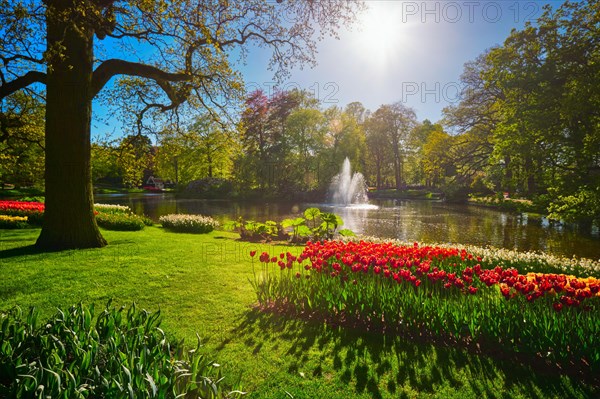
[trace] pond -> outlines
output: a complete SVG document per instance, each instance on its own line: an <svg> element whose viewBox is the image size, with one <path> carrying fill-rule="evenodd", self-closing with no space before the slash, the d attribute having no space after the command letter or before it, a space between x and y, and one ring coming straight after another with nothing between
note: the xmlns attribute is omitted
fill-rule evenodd
<svg viewBox="0 0 600 399"><path fill-rule="evenodd" d="M285 202L273 203L239 202L220 200L179 199L171 194L97 194L95 202L128 205L136 214L144 214L156 220L162 215L173 213L184 213L210 215L221 222L242 217L248 220L264 221L269 220L279 221L285 218L298 216L308 207L314 206L340 215L345 223L344 227L361 234L383 238L394 238L406 241L417 241L433 243L459 243L483 246L487 245L523 251L540 251L568 257L573 256L600 259L600 233L597 228L582 233L575 228L556 223L550 223L547 219L526 214L514 214L477 206L429 201L374 200L370 203L378 207L363 207L347 208L316 204Z"/></svg>

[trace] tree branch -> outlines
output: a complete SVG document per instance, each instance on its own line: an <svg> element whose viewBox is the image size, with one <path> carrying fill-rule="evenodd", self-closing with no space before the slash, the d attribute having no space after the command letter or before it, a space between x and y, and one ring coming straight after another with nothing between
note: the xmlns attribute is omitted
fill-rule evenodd
<svg viewBox="0 0 600 399"><path fill-rule="evenodd" d="M30 71L26 73L26 74L0 86L0 100L12 94L17 91L25 88L30 85L34 83L46 83L46 74L42 72L36 71Z"/></svg>
<svg viewBox="0 0 600 399"><path fill-rule="evenodd" d="M110 59L105 61L93 72L92 83L92 97L95 97L98 93L110 79L116 75L125 75L136 76L151 79L156 81L179 82L190 81L193 77L189 74L180 72L175 73L166 72L156 67L140 63L131 62L117 59Z"/></svg>

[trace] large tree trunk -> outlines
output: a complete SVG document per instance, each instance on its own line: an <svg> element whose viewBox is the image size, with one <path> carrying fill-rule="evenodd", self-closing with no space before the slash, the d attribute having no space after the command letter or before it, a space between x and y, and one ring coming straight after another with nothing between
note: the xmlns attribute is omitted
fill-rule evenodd
<svg viewBox="0 0 600 399"><path fill-rule="evenodd" d="M527 175L526 189L526 193L529 198L536 194L537 190L536 174L538 169L532 159L530 155L526 159L525 167Z"/></svg>
<svg viewBox="0 0 600 399"><path fill-rule="evenodd" d="M212 152L210 146L207 146L206 151L207 149L207 155L208 173L208 177L211 178L213 177L213 165Z"/></svg>
<svg viewBox="0 0 600 399"><path fill-rule="evenodd" d="M36 244L39 248L52 249L103 247L107 243L100 233L94 217L91 177L91 151L90 144L93 56L93 31L73 13L59 12L76 7L77 1L48 1L47 24L47 47L52 58L48 70L46 86L47 90L45 152L45 184L46 196L44 220L42 230ZM62 58L52 54L60 43L62 47Z"/></svg>
<svg viewBox="0 0 600 399"><path fill-rule="evenodd" d="M401 174L400 165L400 161L399 156L395 153L394 160L395 184L396 190L400 191L402 187Z"/></svg>
<svg viewBox="0 0 600 399"><path fill-rule="evenodd" d="M503 188L502 186L503 191L510 192L514 191L513 182L512 163L511 165L512 160L510 156L506 155L504 158L504 177Z"/></svg>
<svg viewBox="0 0 600 399"><path fill-rule="evenodd" d="M381 166L382 162L381 161L377 161L376 164L376 182L377 190L380 190L382 187L381 171L382 165Z"/></svg>

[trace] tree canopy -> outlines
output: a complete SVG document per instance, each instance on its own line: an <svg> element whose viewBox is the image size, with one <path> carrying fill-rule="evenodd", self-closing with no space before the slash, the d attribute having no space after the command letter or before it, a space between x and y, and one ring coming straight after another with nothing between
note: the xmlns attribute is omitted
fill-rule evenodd
<svg viewBox="0 0 600 399"><path fill-rule="evenodd" d="M241 2L224 0L188 1L50 0L28 2L0 0L0 100L4 102L10 96L24 89L46 98L45 133L46 208L43 229L36 245L45 248L92 247L106 245L94 220L90 160L90 129L92 101L113 78L120 78L111 88L119 91L131 106L141 135L146 121L168 112L176 117L184 105L211 111L225 110L243 94L243 79L230 60L234 51L243 59L253 47L270 48L272 55L269 66L279 78L284 76L290 67L315 63L315 40L326 35L335 35L339 28L350 24L364 7L361 1L278 1L250 0ZM108 101L117 97L110 94Z"/></svg>
<svg viewBox="0 0 600 399"><path fill-rule="evenodd" d="M502 45L491 49L473 62L467 64L462 79L465 87L460 104L445 110L447 124L458 132L464 150L456 151L455 164L462 164L462 171L484 174L488 184L492 188L532 198L548 209L553 217L570 221L600 221L600 79L600 5L596 2L567 2L554 10L548 6L535 25L529 23L521 30L514 30Z"/></svg>

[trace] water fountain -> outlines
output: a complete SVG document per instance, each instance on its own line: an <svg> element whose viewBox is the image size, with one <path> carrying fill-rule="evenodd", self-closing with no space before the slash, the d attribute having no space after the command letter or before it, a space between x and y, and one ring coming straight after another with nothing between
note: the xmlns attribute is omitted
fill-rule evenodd
<svg viewBox="0 0 600 399"><path fill-rule="evenodd" d="M345 158L340 173L332 178L329 190L329 199L334 206L346 206L363 205L368 204L367 187L363 175L359 172L352 173L350 162L348 158Z"/></svg>

